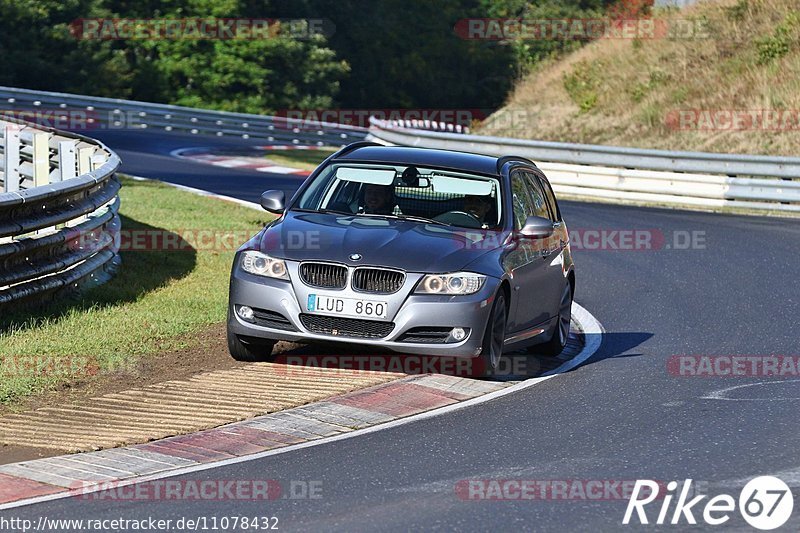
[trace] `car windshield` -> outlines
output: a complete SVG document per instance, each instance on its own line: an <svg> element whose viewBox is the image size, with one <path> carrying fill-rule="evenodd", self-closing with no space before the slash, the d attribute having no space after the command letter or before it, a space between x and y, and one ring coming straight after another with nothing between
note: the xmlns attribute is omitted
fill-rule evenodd
<svg viewBox="0 0 800 533"><path fill-rule="evenodd" d="M339 213L352 216L379 216L405 219L421 223L432 223L467 228L496 228L502 224L502 205L499 181L494 178L448 170L432 169L398 165L332 165L325 169L304 192L295 207L307 211Z"/></svg>

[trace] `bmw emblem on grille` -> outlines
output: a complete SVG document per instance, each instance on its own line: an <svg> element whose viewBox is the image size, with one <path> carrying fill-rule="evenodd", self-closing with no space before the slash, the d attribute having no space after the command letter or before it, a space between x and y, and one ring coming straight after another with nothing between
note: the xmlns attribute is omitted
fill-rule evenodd
<svg viewBox="0 0 800 533"><path fill-rule="evenodd" d="M355 261L359 261L362 259L362 255L357 253L354 253L349 256L349 258L350 260Z"/></svg>

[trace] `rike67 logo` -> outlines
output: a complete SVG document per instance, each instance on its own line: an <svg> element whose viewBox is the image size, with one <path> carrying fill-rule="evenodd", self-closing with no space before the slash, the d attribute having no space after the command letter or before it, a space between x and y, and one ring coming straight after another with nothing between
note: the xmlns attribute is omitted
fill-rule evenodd
<svg viewBox="0 0 800 533"><path fill-rule="evenodd" d="M687 479L680 488L678 481L672 481L666 484L666 494L658 494L663 484L648 480L637 480L623 519L623 525L631 525L634 512L639 524L648 525L653 517L647 514L645 507L659 499L661 504L654 523L658 525L698 524L695 514L701 515L706 525L716 526L724 524L730 520L737 507L737 503L733 496L722 494L713 497L701 504L709 496L699 495L689 499L692 487L692 479ZM793 509L793 496L787 484L773 476L762 476L749 481L742 490L738 499L738 511L749 525L759 530L772 530L783 526L791 517ZM675 507L671 509L674 496L678 496Z"/></svg>

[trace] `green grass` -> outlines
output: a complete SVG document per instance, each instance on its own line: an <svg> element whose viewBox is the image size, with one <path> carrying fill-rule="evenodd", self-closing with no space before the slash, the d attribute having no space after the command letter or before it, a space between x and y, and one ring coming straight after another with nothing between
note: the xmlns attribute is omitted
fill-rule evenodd
<svg viewBox="0 0 800 533"><path fill-rule="evenodd" d="M115 278L106 284L87 291L79 299L62 302L53 307L23 316L3 318L0 327L0 403L11 404L27 396L70 383L96 371L102 372L128 365L145 356L186 346L191 334L225 319L228 281L233 254L239 244L257 232L270 216L229 202L194 195L156 182L123 179L121 216L124 230L164 230L182 235L191 246L197 230L206 230L222 236L231 235L224 245L188 247L182 251L122 251L122 264Z"/></svg>
<svg viewBox="0 0 800 533"><path fill-rule="evenodd" d="M800 106L800 10L797 0L706 0L680 10L655 10L654 18L667 31L659 38L635 40L627 39L601 39L588 43L575 52L555 57L543 63L517 83L505 106L484 121L476 130L479 134L529 139L675 150L797 156L797 130L789 125L783 128L762 127L744 128L728 127L722 122L715 128L705 128L690 124L677 128L673 117L682 110L694 110L713 116L719 110L786 112L790 117Z"/></svg>
<svg viewBox="0 0 800 533"><path fill-rule="evenodd" d="M309 150L297 150L275 151L269 153L266 157L269 161L277 165L290 167L312 171L326 158L337 151L336 149L326 148Z"/></svg>

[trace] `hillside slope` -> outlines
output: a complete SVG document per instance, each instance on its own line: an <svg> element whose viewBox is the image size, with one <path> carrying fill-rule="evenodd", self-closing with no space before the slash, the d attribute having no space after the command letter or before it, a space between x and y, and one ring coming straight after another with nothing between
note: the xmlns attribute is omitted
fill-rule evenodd
<svg viewBox="0 0 800 533"><path fill-rule="evenodd" d="M800 3L796 0L711 0L681 11L655 12L656 28L669 28L682 35L647 39L600 39L561 59L544 64L518 83L506 105L486 120L477 130L478 134L544 140L729 153L750 153L800 155ZM682 37L694 32L695 38Z"/></svg>

